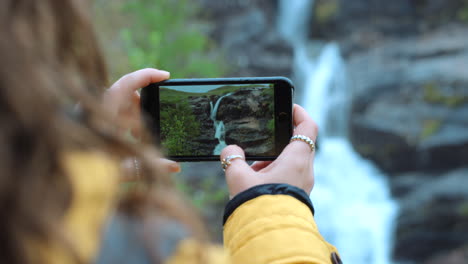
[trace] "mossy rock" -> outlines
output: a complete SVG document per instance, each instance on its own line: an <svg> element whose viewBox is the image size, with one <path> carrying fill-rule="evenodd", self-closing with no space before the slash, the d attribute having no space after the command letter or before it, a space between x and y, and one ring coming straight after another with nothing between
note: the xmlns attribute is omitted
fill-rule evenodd
<svg viewBox="0 0 468 264"><path fill-rule="evenodd" d="M465 201L465 202L459 205L458 207L458 211L460 215L466 218L468 218L468 201Z"/></svg>
<svg viewBox="0 0 468 264"><path fill-rule="evenodd" d="M339 9L340 5L338 0L320 0L316 2L314 12L314 16L316 17L316 21L320 24L324 24L329 22L337 16Z"/></svg>
<svg viewBox="0 0 468 264"><path fill-rule="evenodd" d="M424 120L423 122L420 138L422 140L426 139L430 137L439 131L442 125L442 121L440 120L432 119L430 120Z"/></svg>
<svg viewBox="0 0 468 264"><path fill-rule="evenodd" d="M449 107L457 107L464 104L468 103L468 95L454 93L456 94L448 95L442 93L440 86L435 82L428 82L423 85L423 97L425 101L430 103L437 104L442 104Z"/></svg>
<svg viewBox="0 0 468 264"><path fill-rule="evenodd" d="M468 23L468 0L466 0L462 3L462 7L457 11L457 16L456 16L459 21L464 23Z"/></svg>

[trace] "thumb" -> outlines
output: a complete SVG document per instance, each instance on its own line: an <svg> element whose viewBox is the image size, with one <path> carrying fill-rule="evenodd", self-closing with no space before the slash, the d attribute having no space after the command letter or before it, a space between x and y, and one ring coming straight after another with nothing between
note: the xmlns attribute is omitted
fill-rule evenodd
<svg viewBox="0 0 468 264"><path fill-rule="evenodd" d="M233 145L229 145L223 149L220 158L222 162L227 160L228 164L225 168L225 172L226 180L231 197L255 185L255 177L252 176L256 172L245 162L245 154L243 150L239 146ZM242 158L229 158L231 157L235 157L240 155Z"/></svg>

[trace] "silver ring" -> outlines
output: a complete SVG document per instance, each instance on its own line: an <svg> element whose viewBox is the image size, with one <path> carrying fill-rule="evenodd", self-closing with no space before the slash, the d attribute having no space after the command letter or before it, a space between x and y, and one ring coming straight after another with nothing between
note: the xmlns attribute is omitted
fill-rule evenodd
<svg viewBox="0 0 468 264"><path fill-rule="evenodd" d="M133 157L134 168L135 170L135 175L137 179L140 179L140 168L139 163L136 157Z"/></svg>
<svg viewBox="0 0 468 264"><path fill-rule="evenodd" d="M310 146L312 153L315 149L315 144L313 140L308 137L304 135L293 135L295 136L291 137L290 142L297 141L301 141L306 143Z"/></svg>
<svg viewBox="0 0 468 264"><path fill-rule="evenodd" d="M223 171L227 171L226 170L231 164L231 160L239 158L242 159L244 159L245 158L241 155L231 155L229 156L228 156L221 161L222 166L223 170Z"/></svg>

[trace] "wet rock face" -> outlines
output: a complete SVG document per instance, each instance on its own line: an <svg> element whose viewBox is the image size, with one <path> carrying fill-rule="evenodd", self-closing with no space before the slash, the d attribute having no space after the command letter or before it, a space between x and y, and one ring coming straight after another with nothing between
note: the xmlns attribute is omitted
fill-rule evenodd
<svg viewBox="0 0 468 264"><path fill-rule="evenodd" d="M397 221L393 255L395 260L419 263L451 263L449 262L429 262L459 248L468 243L467 197L468 133L468 77L466 73L468 58L468 29L464 26L451 24L427 31L423 35L401 36L392 35L376 38L372 41L363 41L366 46L356 47L356 40L362 41L364 33L355 39L351 37L344 46L352 48L347 49L349 77L353 87L354 98L350 122L350 139L355 149L364 157L373 161L389 175L393 196L399 201L401 208Z"/></svg>
<svg viewBox="0 0 468 264"><path fill-rule="evenodd" d="M314 39L338 41L347 63L354 101L350 118L350 138L354 148L363 156L373 161L389 175L393 196L399 200L401 207L400 215L396 226L394 258L404 263L449 264L468 263L466 244L466 219L467 198L461 188L467 189L468 143L467 117L468 65L468 3L464 0L443 1L439 0L316 0L309 36ZM231 76L291 75L293 50L275 33L277 1L261 0L199 0L207 16L216 25L208 31L227 54L227 59L235 69ZM256 123L241 118L253 114L251 110L231 107L219 110L219 114L227 117L229 112L234 117L225 127L237 127L242 133L227 132L227 143L235 143L244 134L250 134L252 139L262 139L263 135L250 132Z"/></svg>
<svg viewBox="0 0 468 264"><path fill-rule="evenodd" d="M395 238L398 242L393 250L397 260L411 260L421 262L433 258L439 254L468 244L468 169L461 169L446 173L431 175L416 173L409 173L397 176L397 179L393 181L393 188L400 188L400 216ZM407 189L402 192L402 188Z"/></svg>
<svg viewBox="0 0 468 264"><path fill-rule="evenodd" d="M439 1L441 0L395 0L391 1L381 0L356 0L352 1L342 0L316 0L310 36L317 38L322 38L342 41L342 47L346 55L358 51L364 51L368 48L373 46L382 40L382 38L395 37L399 37L403 38L412 35L430 32L436 28L451 23L467 23L467 17L468 3L463 0Z"/></svg>
<svg viewBox="0 0 468 264"><path fill-rule="evenodd" d="M423 38L413 38L405 41L397 40L354 57L349 60L351 76L355 85L355 94L351 122L351 140L357 151L374 162L387 172L399 172L415 170L449 169L468 165L468 78L464 66L468 60L468 38L464 37L468 34L468 30L450 27L443 29Z"/></svg>
<svg viewBox="0 0 468 264"><path fill-rule="evenodd" d="M274 149L274 140L272 130L268 127L271 120L274 119L273 104L273 94L267 93L261 89L256 87L237 91L221 100L216 116L216 120L223 121L226 133L225 140L227 144L236 144L242 147L248 153L266 154L271 153ZM189 100L193 113L200 124L200 130L201 134L197 139L197 144L196 148L202 151L202 153L212 153L213 147L217 145L218 141L215 137L215 131L213 122L210 117L210 102L214 105L221 96L203 96L201 97L190 97Z"/></svg>
<svg viewBox="0 0 468 264"><path fill-rule="evenodd" d="M393 196L399 201L401 208L397 221L393 256L395 260L404 263L467 263L465 255L468 238L468 195L467 171L468 161L468 41L467 19L464 14L468 9L468 2L461 0L448 1L426 0L398 0L394 1L372 0L316 0L310 35L314 38L337 40L346 59L349 79L353 97L349 136L355 150L364 157L371 160L388 174Z"/></svg>
<svg viewBox="0 0 468 264"><path fill-rule="evenodd" d="M468 263L468 243L467 245L439 254L425 262L423 263L426 264L453 264Z"/></svg>
<svg viewBox="0 0 468 264"><path fill-rule="evenodd" d="M271 154L274 149L274 146L272 138L273 134L265 128L267 127L268 119L259 119L252 117L245 118L234 120L226 124L226 144L235 144L239 146L244 149L246 153L251 153L253 152L263 154Z"/></svg>
<svg viewBox="0 0 468 264"><path fill-rule="evenodd" d="M273 131L268 128L268 123L274 119L273 105L273 94L266 93L259 89L253 88L252 89L239 91L227 97L223 98L222 102L219 107L217 117L218 120L223 120L226 130L226 143L238 145L244 149L246 153L271 154L274 150L274 144Z"/></svg>
<svg viewBox="0 0 468 264"><path fill-rule="evenodd" d="M271 112L269 108L274 101L273 94L267 94L261 91L262 89L252 88L238 91L227 97L223 98L222 103L219 107L217 115L217 119L218 118L228 124L230 121L247 117L265 117L265 113ZM272 116L272 113L269 114Z"/></svg>
<svg viewBox="0 0 468 264"><path fill-rule="evenodd" d="M277 1L265 0L197 0L201 5L207 19L217 26L209 29L209 33L221 48L221 50L225 50L227 59L231 68L230 76L291 76L292 71L293 53L292 49L279 35L276 30L276 25Z"/></svg>
<svg viewBox="0 0 468 264"><path fill-rule="evenodd" d="M193 113L196 119L200 125L200 135L197 140L200 144L193 146L194 149L198 149L202 153L210 153L214 150L212 146L216 146L217 143L218 145L218 141L215 137L215 132L213 128L213 123L210 117L210 98L206 96L201 97L193 97L189 98L189 102L192 108Z"/></svg>
<svg viewBox="0 0 468 264"><path fill-rule="evenodd" d="M365 109L353 113L354 117L351 122L351 139L356 149L363 156L372 160L387 172L401 172L415 170L443 170L466 166L468 162L468 117L468 104L453 106L441 104L436 105L414 96L406 102L400 101L406 99L400 94L405 92L400 90L376 97L374 101L370 102ZM415 94L424 88L413 86ZM394 102L397 97L400 102Z"/></svg>

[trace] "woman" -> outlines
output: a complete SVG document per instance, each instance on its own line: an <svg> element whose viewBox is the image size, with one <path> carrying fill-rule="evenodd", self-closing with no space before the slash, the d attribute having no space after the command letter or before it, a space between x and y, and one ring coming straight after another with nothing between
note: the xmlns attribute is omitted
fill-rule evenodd
<svg viewBox="0 0 468 264"><path fill-rule="evenodd" d="M148 84L170 78L167 72L151 69L142 70L125 76L106 91L107 83L105 66L90 24L88 0L2 0L0 4L0 57L3 63L0 73L0 231L0 258L3 263L135 263L339 263L335 248L322 239L313 220L313 208L308 198L313 186L313 166L314 152L310 145L298 140L292 141L274 163L260 162L250 166L243 159L243 150L235 146L228 146L221 155L232 200L227 205L224 230L225 250L209 245L204 238L203 226L194 212L176 191L168 174L179 169L175 163L161 159L157 151L150 146L126 141L123 131L130 129L136 134L144 133L132 120L137 120L139 97L135 90ZM301 107L294 108L295 133L316 139L317 127ZM136 184L124 189L118 187L119 178L138 177ZM128 169L129 160L133 167Z"/></svg>

